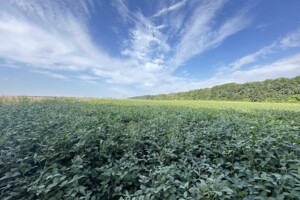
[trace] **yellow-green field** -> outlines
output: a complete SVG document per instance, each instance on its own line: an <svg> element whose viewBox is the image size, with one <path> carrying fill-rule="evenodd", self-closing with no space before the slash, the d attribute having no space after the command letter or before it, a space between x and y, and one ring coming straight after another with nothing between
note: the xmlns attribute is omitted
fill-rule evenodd
<svg viewBox="0 0 300 200"><path fill-rule="evenodd" d="M248 102L226 101L215 101L193 100L129 100L107 99L87 99L83 101L86 101L96 103L106 103L118 105L141 106L149 106L153 105L158 106L177 106L182 107L201 108L224 109L233 109L245 111L256 110L256 109L263 110L279 110L300 111L300 104L294 103L280 103L258 102Z"/></svg>
<svg viewBox="0 0 300 200"><path fill-rule="evenodd" d="M250 102L228 101L194 100L143 100L121 99L114 99L92 98L55 98L49 97L51 98L37 97L0 97L0 101L5 102L22 102L27 101L31 102L40 101L64 101L71 102L75 101L95 103L106 103L115 105L128 106L176 106L183 107L200 108L223 109L233 109L242 111L265 110L284 110L291 111L300 112L300 103L286 103L264 102Z"/></svg>

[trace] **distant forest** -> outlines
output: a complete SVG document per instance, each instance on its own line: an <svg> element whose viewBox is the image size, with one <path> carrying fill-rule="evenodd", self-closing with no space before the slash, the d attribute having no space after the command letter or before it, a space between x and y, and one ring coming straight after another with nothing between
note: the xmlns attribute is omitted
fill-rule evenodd
<svg viewBox="0 0 300 200"><path fill-rule="evenodd" d="M280 78L271 80L271 79L259 82L251 82L242 84L232 83L225 84L216 86L209 88L193 90L185 92L172 93L168 94L151 95L139 96L130 98L133 99L156 100L217 100L240 101L263 102L300 102L300 76L293 78Z"/></svg>

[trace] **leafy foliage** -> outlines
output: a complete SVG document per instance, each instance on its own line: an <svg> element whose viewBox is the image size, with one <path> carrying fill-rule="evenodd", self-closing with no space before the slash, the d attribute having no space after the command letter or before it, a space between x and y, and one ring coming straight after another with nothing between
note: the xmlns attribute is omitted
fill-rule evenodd
<svg viewBox="0 0 300 200"><path fill-rule="evenodd" d="M291 79L285 78L281 78L273 80L267 80L260 82L253 82L241 84L234 83L230 83L209 88L187 91L189 92L183 92L167 94L153 95L147 95L143 96L133 97L133 99L162 100L223 100L240 101L263 102L267 102L271 101L278 102L300 102L300 76Z"/></svg>
<svg viewBox="0 0 300 200"><path fill-rule="evenodd" d="M123 106L101 103L48 101L44 102L26 102L14 104L0 103L0 199L134 199L283 199L298 199L300 195L300 113L291 111L267 111L245 112L233 110L198 109L162 106Z"/></svg>

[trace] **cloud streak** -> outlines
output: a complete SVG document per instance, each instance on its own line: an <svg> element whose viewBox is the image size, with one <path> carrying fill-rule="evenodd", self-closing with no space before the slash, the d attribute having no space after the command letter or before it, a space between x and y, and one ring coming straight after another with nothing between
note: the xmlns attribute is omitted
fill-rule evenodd
<svg viewBox="0 0 300 200"><path fill-rule="evenodd" d="M63 80L69 80L69 78L61 74L56 73L48 71L37 70L33 70L32 72L41 74L45 75L49 77L55 78Z"/></svg>
<svg viewBox="0 0 300 200"><path fill-rule="evenodd" d="M172 11L179 9L185 5L187 1L188 0L182 0L182 1L177 3L165 8L163 8L154 14L153 17L157 17L165 14Z"/></svg>

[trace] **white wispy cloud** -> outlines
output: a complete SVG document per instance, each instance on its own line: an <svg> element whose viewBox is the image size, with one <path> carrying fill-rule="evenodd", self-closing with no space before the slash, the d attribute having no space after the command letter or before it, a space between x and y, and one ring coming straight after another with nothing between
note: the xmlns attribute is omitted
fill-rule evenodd
<svg viewBox="0 0 300 200"><path fill-rule="evenodd" d="M250 20L245 13L238 13L231 18L227 19L219 26L214 26L217 15L227 1L221 0L216 1L211 1L201 5L195 10L189 22L183 30L182 35L176 48L175 54L172 59L171 65L173 66L173 70L177 68L185 62L194 56L202 53L211 49L215 48L223 42L227 38L243 29L249 25Z"/></svg>
<svg viewBox="0 0 300 200"><path fill-rule="evenodd" d="M171 73L180 66L195 55L198 55L208 50L215 48L219 45L227 38L243 29L249 25L249 20L245 13L241 12L230 18L227 18L217 27L215 21L220 11L227 1L225 0L219 0L215 1L203 1L193 6L195 7L191 15L185 16L178 14L175 16L162 18L167 21L168 27L164 24L156 25L152 18L146 18L141 12L135 13L124 12L123 10L129 10L123 2L117 7L121 15L134 23L134 27L130 31L131 38L127 42L128 46L122 52L123 55L134 57L143 62L142 65L152 66L156 69L163 69L165 73ZM187 2L183 1L173 5L171 10L187 4ZM161 63L148 63L152 60L159 60ZM162 13L167 12L168 9L161 9L158 13ZM164 32L160 31L162 26L165 30ZM184 20L186 21L186 25L182 26ZM173 43L175 39L177 42Z"/></svg>
<svg viewBox="0 0 300 200"><path fill-rule="evenodd" d="M163 8L154 14L153 17L157 17L167 13L178 9L184 6L187 1L188 0L182 0L182 1L177 3L165 8Z"/></svg>
<svg viewBox="0 0 300 200"><path fill-rule="evenodd" d="M86 18L72 14L76 10L80 8L73 8L72 4L65 6L60 5L60 1L53 1L46 4L42 4L37 1L18 1L17 5L14 1L5 2L6 7L1 9L0 20L0 58L9 61L11 65L21 66L28 66L38 69L60 70L71 71L82 71L82 73L96 69L107 69L112 70L121 65L121 61L110 57L104 52L94 45L85 22ZM37 14L41 16L37 21L30 19L33 14ZM64 7L66 10L59 11L59 7ZM82 11L78 13L83 13L86 11Z"/></svg>
<svg viewBox="0 0 300 200"><path fill-rule="evenodd" d="M255 81L259 81L272 78L285 77L293 77L298 74L300 74L300 54L297 54L290 57L283 59L278 60L271 63L270 64L254 66L247 70L240 70L236 71L231 75L233 79L238 81L241 82Z"/></svg>
<svg viewBox="0 0 300 200"><path fill-rule="evenodd" d="M221 0L217 0L219 1L210 2L200 5L194 12L191 19L183 29L181 38L180 38L179 42L176 46L176 51L174 56L173 67L177 68L181 64L193 56L199 54L207 48L211 42L211 29L210 25L217 13L221 8L224 5L225 1Z"/></svg>
<svg viewBox="0 0 300 200"><path fill-rule="evenodd" d="M59 6L55 4L41 6L37 4L26 3L29 1L21 1L16 5L13 0L12 4L7 6L8 12L4 8L0 15L0 40L1 44L0 49L0 57L13 61L40 68L79 70L83 69L92 64L90 60L97 51L93 46L82 24L70 14L66 13L63 21L54 8L59 7ZM34 22L29 17L35 13L45 17L42 21ZM51 5L54 10L52 12Z"/></svg>
<svg viewBox="0 0 300 200"><path fill-rule="evenodd" d="M300 29L299 29L296 31L291 33L279 40L278 45L280 49L286 49L294 47L300 47Z"/></svg>
<svg viewBox="0 0 300 200"><path fill-rule="evenodd" d="M42 74L47 76L49 77L65 80L69 80L69 78L61 74L56 73L49 71L36 70L32 70L32 72Z"/></svg>
<svg viewBox="0 0 300 200"><path fill-rule="evenodd" d="M225 70L232 70L232 71L240 69L242 67L255 62L262 58L275 53L292 48L299 47L300 47L300 29L299 29L294 32L288 34L282 38L280 38L275 41L271 44L266 46L251 54L244 56L243 57L238 59L225 68Z"/></svg>
<svg viewBox="0 0 300 200"><path fill-rule="evenodd" d="M169 45L165 43L163 35L158 31L156 29L155 25L149 20L144 17L141 13L137 13L135 16L138 21L139 22L135 24L135 27L130 30L129 46L130 47L122 51L122 54L125 55L130 56L139 60L148 61L147 59L153 59L153 54L157 54L157 52L165 52L169 50L170 49Z"/></svg>

